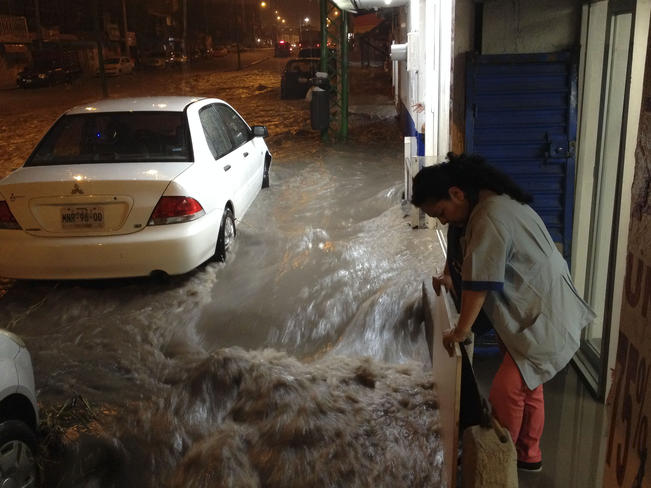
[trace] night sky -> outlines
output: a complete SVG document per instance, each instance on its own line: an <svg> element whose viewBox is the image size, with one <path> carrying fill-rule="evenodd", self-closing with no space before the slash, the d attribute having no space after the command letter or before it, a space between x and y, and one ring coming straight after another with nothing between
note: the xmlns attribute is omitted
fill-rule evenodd
<svg viewBox="0 0 651 488"><path fill-rule="evenodd" d="M313 26L317 26L319 22L319 0L264 0L268 3L266 8L271 10L271 12L278 10L280 16L287 19L287 22L292 24L297 25L306 17L310 17L310 22Z"/></svg>

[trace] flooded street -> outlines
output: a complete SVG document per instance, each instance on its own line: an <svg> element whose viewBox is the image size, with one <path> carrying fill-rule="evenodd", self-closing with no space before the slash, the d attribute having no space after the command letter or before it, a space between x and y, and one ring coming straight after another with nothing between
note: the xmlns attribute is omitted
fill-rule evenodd
<svg viewBox="0 0 651 488"><path fill-rule="evenodd" d="M56 450L52 438L43 460L46 479L61 486L276 486L439 486L441 463L436 395L422 325L421 282L442 266L443 257L431 231L411 230L402 207L402 144L394 120L365 115L351 116L351 143L325 145L309 127L308 102L279 99L279 75L283 60L261 58L243 72L199 70L193 73L155 74L147 84L115 85L110 95L172 94L174 90L226 99L251 123L268 125L270 137L266 140L274 157L270 188L262 191L242 220L237 222L237 240L225 263L208 262L189 274L160 281L149 279L82 281L0 281L0 326L21 335L31 351L43 420L61 426L59 434L65 447ZM86 100L92 89L82 85L75 95L62 87L52 88L67 94L58 104L35 106L31 119L7 111L0 120L11 165L24 158L54 117L69 106ZM369 82L351 102L363 105L387 99L386 74L362 74ZM83 422L55 418L67 401L68 411L85 418ZM33 96L17 91L0 95L18 107L16 98ZM360 95L374 86L373 97Z"/></svg>

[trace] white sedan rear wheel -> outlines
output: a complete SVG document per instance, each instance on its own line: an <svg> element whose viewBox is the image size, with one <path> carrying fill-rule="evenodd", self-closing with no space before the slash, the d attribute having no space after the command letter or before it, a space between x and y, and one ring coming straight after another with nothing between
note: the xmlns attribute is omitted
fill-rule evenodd
<svg viewBox="0 0 651 488"><path fill-rule="evenodd" d="M223 215L218 237L215 255L218 261L225 262L227 252L230 248L236 236L236 231L234 217L230 208L226 208Z"/></svg>

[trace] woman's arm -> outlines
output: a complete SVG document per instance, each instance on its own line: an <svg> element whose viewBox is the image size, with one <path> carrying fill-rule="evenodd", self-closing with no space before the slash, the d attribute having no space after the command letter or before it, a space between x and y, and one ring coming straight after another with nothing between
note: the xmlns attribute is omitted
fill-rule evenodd
<svg viewBox="0 0 651 488"><path fill-rule="evenodd" d="M461 309L459 319L456 327L444 333L443 338L444 345L452 357L454 350L454 343L463 341L469 335L471 328L477 317L484 303L487 294L486 290L481 291L463 290L461 298Z"/></svg>

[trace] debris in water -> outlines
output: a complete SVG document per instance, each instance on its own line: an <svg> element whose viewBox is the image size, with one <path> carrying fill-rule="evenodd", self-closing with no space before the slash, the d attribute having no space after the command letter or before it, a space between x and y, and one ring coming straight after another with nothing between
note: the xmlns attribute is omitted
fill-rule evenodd
<svg viewBox="0 0 651 488"><path fill-rule="evenodd" d="M107 449L103 445L117 446L115 442L105 431L104 425L109 417L114 417L117 412L106 407L102 408L93 408L86 398L81 395L77 395L68 399L61 405L52 405L45 408L41 407L41 420L39 428L39 440L38 462L40 471L44 477L44 486L84 486L71 483L71 477L85 470L81 469L66 469L71 466L82 467L89 464L94 468L107 469L106 456L114 456L117 451L113 448ZM64 478L68 479L65 483L61 483ZM99 446L92 450L91 446Z"/></svg>
<svg viewBox="0 0 651 488"><path fill-rule="evenodd" d="M71 452L78 453L61 477L70 486L163 486L194 488L222 486L283 488L344 486L351 487L441 486L443 454L440 436L438 403L430 372L417 363L393 365L366 358L327 357L311 363L304 363L272 349L247 352L239 348L220 349L200 360L188 359L186 368L177 369L167 380L169 397L139 407L139 411L116 416L113 439L102 434L93 440L83 435Z"/></svg>

